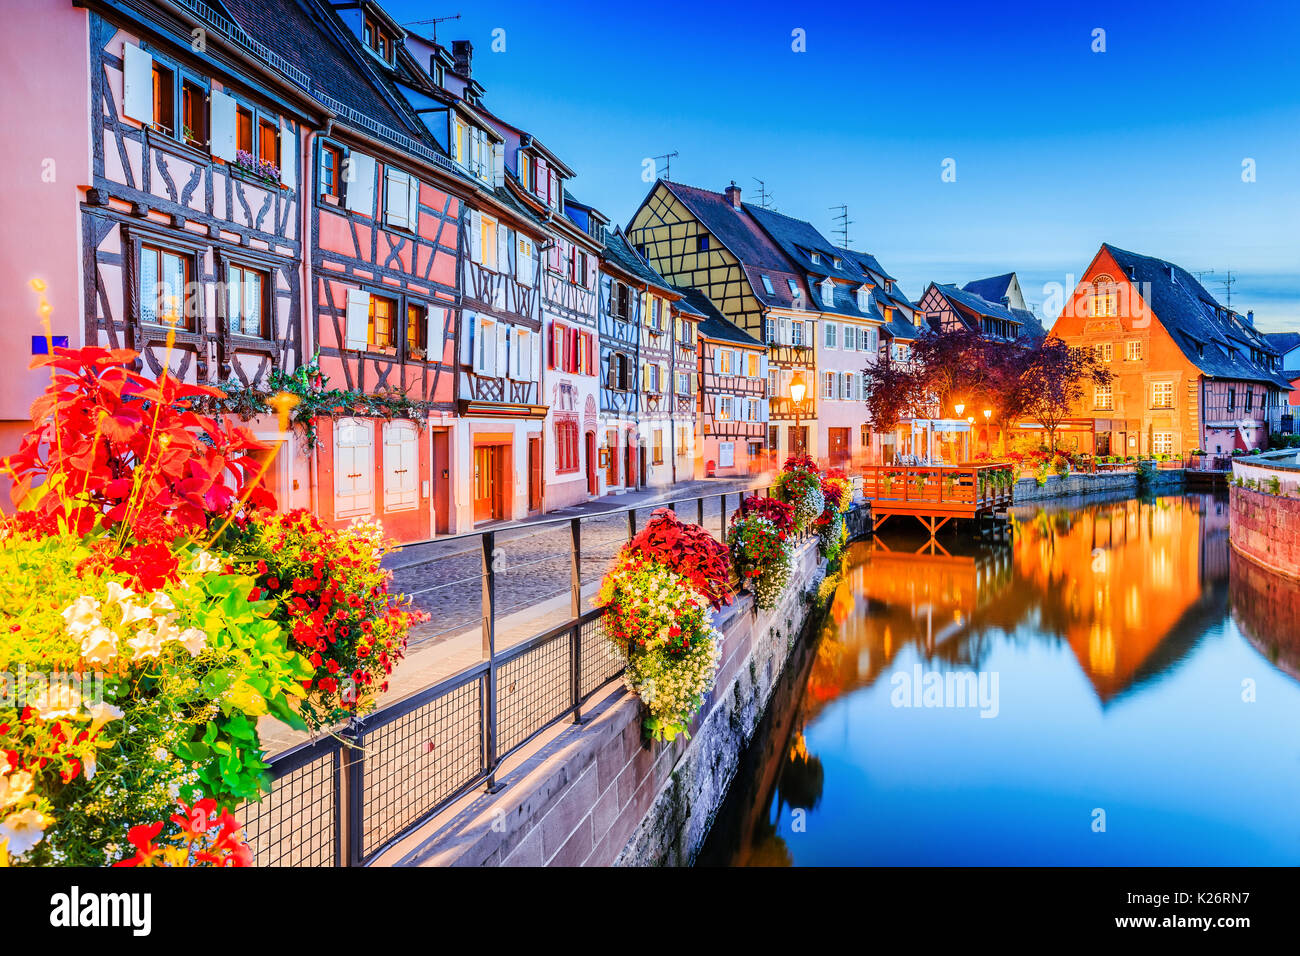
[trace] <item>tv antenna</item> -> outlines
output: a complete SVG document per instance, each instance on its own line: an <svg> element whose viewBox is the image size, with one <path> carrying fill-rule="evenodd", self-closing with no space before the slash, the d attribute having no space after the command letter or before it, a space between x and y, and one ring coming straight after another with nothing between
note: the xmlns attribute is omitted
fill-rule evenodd
<svg viewBox="0 0 1300 956"><path fill-rule="evenodd" d="M758 204L759 208L776 210L773 204L774 197L766 188L765 181L756 177L752 177L759 187Z"/></svg>
<svg viewBox="0 0 1300 956"><path fill-rule="evenodd" d="M679 151L672 151L665 154L653 157L656 161L660 159L664 159L664 172L661 178L671 180L670 170L671 159L679 156ZM658 163L656 163L656 169L658 169Z"/></svg>
<svg viewBox="0 0 1300 956"><path fill-rule="evenodd" d="M431 18L403 23L402 26L412 26L433 25L433 30L432 40L437 44L437 24L445 21L458 20L461 18L461 14L456 14L451 16Z"/></svg>
<svg viewBox="0 0 1300 956"><path fill-rule="evenodd" d="M1231 310L1231 289L1237 280L1231 270L1226 270L1221 278L1215 270L1203 270L1192 274L1202 283L1205 279L1212 279L1215 283L1223 288L1225 296L1225 306Z"/></svg>
<svg viewBox="0 0 1300 956"><path fill-rule="evenodd" d="M828 207L830 210L839 210L833 218L837 225L834 231L838 234L841 240L841 247L846 249L850 248L849 227L853 222L849 217L847 204L843 204L836 206Z"/></svg>

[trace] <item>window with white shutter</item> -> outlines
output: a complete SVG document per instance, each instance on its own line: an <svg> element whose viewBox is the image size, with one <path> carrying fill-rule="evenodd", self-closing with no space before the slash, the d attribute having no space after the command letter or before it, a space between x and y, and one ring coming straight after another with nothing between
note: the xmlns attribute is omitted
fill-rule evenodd
<svg viewBox="0 0 1300 956"><path fill-rule="evenodd" d="M518 233L516 255L516 278L523 285L531 287L534 283L534 264L535 246L532 239Z"/></svg>
<svg viewBox="0 0 1300 956"><path fill-rule="evenodd" d="M509 335L509 331L506 325L499 322L496 327L496 341L495 345L496 353L493 368L493 374L504 376L508 370Z"/></svg>
<svg viewBox="0 0 1300 956"><path fill-rule="evenodd" d="M348 289L347 294L345 320L345 349L363 350L367 349L370 306L370 294L363 289Z"/></svg>
<svg viewBox="0 0 1300 956"><path fill-rule="evenodd" d="M153 60L151 55L134 44L127 43L123 45L124 86L123 107L124 114L147 125L154 123L153 72Z"/></svg>
<svg viewBox="0 0 1300 956"><path fill-rule="evenodd" d="M482 217L480 212L476 210L469 210L467 232L469 258L471 262L482 263Z"/></svg>
<svg viewBox="0 0 1300 956"><path fill-rule="evenodd" d="M210 148L213 156L232 163L236 157L237 145L236 124L237 106L236 101L228 95L218 90L212 90L209 97Z"/></svg>
<svg viewBox="0 0 1300 956"><path fill-rule="evenodd" d="M411 177L404 171L390 167L385 168L385 191L384 195L385 221L388 226L404 229L411 229L410 214L411 186Z"/></svg>
<svg viewBox="0 0 1300 956"><path fill-rule="evenodd" d="M374 215L376 164L375 157L351 149L346 159L346 169L345 180L347 184L345 200L347 209L367 215Z"/></svg>
<svg viewBox="0 0 1300 956"><path fill-rule="evenodd" d="M296 183L296 164L298 157L299 142L296 132L287 125L282 123L280 133L281 148L280 153L281 162L280 169L280 179L281 183L292 188Z"/></svg>
<svg viewBox="0 0 1300 956"><path fill-rule="evenodd" d="M834 323L828 322L824 322L824 347L827 349L837 349L837 327ZM847 346L847 334L850 328L846 326L845 330L846 334L846 348Z"/></svg>
<svg viewBox="0 0 1300 956"><path fill-rule="evenodd" d="M479 315L473 328L473 367L475 372L481 375L492 376L496 375L497 339L497 323L485 316Z"/></svg>

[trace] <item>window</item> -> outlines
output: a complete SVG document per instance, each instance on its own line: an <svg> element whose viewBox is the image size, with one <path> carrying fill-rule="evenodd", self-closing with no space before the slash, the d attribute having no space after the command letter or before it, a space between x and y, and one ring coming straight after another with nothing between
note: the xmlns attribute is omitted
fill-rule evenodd
<svg viewBox="0 0 1300 956"><path fill-rule="evenodd" d="M678 425L676 431L676 453L679 458L684 458L689 456L690 452L690 445L691 431L687 426Z"/></svg>
<svg viewBox="0 0 1300 956"><path fill-rule="evenodd" d="M766 275L761 275L760 278L763 287L767 295L774 295L774 290L770 278Z"/></svg>
<svg viewBox="0 0 1300 956"><path fill-rule="evenodd" d="M394 323L396 304L393 300L377 296L371 295L370 300L367 345L377 348L392 348L394 344Z"/></svg>
<svg viewBox="0 0 1300 956"><path fill-rule="evenodd" d="M411 303L407 307L406 344L406 353L408 358L425 359L428 347L427 338L427 310L423 305Z"/></svg>
<svg viewBox="0 0 1300 956"><path fill-rule="evenodd" d="M517 153L517 175L520 182L525 188L532 189L531 163L531 159L530 155L522 150Z"/></svg>
<svg viewBox="0 0 1300 956"><path fill-rule="evenodd" d="M800 295L796 280L787 278L788 287L791 295L797 298Z"/></svg>
<svg viewBox="0 0 1300 956"><path fill-rule="evenodd" d="M196 330L200 296L192 281L193 257L147 244L141 246L140 261L140 285L139 294L141 321L146 323L173 326L178 330L192 331Z"/></svg>
<svg viewBox="0 0 1300 956"><path fill-rule="evenodd" d="M253 114L250 109L243 107L238 107L236 111L236 151L243 151L251 156L254 152L253 127Z"/></svg>
<svg viewBox="0 0 1300 956"><path fill-rule="evenodd" d="M342 152L339 147L329 144L323 144L321 148L320 161L320 186L322 195L331 196L339 200L342 196Z"/></svg>
<svg viewBox="0 0 1300 956"><path fill-rule="evenodd" d="M498 222L493 218L486 216L479 216L479 262L487 268L494 271L498 271L498 259L497 238Z"/></svg>
<svg viewBox="0 0 1300 956"><path fill-rule="evenodd" d="M208 120L207 97L203 88L193 81L185 80L182 84L182 134L186 142L193 146L200 148L206 147L208 140Z"/></svg>
<svg viewBox="0 0 1300 956"><path fill-rule="evenodd" d="M532 336L530 330L515 328L510 339L508 365L508 376L518 381L529 381L533 376Z"/></svg>
<svg viewBox="0 0 1300 956"><path fill-rule="evenodd" d="M1113 406L1112 386L1108 385L1096 385L1094 391L1094 408L1098 410L1111 410Z"/></svg>
<svg viewBox="0 0 1300 956"><path fill-rule="evenodd" d="M1102 343L1094 346L1094 352L1097 359L1102 362L1109 363L1113 360L1113 343Z"/></svg>
<svg viewBox="0 0 1300 956"><path fill-rule="evenodd" d="M826 322L824 325L824 344L826 349L833 349L837 348L837 327L834 323Z"/></svg>
<svg viewBox="0 0 1300 956"><path fill-rule="evenodd" d="M734 417L734 397L730 395L719 396L716 418L720 421L731 421Z"/></svg>
<svg viewBox="0 0 1300 956"><path fill-rule="evenodd" d="M391 64L393 60L394 46L391 38L372 17L367 16L364 21L363 37L365 45L383 61Z"/></svg>
<svg viewBox="0 0 1300 956"><path fill-rule="evenodd" d="M756 353L749 353L746 358L747 366L746 373L749 378L760 378L761 374L762 357Z"/></svg>
<svg viewBox="0 0 1300 956"><path fill-rule="evenodd" d="M647 363L643 365L643 380L647 392L651 394L657 394L661 392L660 371L659 365L652 363Z"/></svg>
<svg viewBox="0 0 1300 956"><path fill-rule="evenodd" d="M652 463L656 465L660 465L664 463L664 430L661 428L655 428L652 432Z"/></svg>
<svg viewBox="0 0 1300 956"><path fill-rule="evenodd" d="M1253 387L1247 387L1246 392L1245 409L1246 413L1252 411L1254 398L1253 391Z"/></svg>
<svg viewBox="0 0 1300 956"><path fill-rule="evenodd" d="M708 234L699 234L697 237L697 252L707 252L710 247Z"/></svg>
<svg viewBox="0 0 1300 956"><path fill-rule="evenodd" d="M478 316L472 330L474 338L472 345L474 371L480 375L493 376L497 374L496 362L497 354L497 340L496 323L487 317Z"/></svg>
<svg viewBox="0 0 1300 956"><path fill-rule="evenodd" d="M856 351L858 348L858 340L860 331L856 326L845 325L843 329L843 348L847 351Z"/></svg>
<svg viewBox="0 0 1300 956"><path fill-rule="evenodd" d="M836 398L836 381L835 383L836 373L827 371L829 372L824 372L823 393L823 398L828 399L832 399Z"/></svg>
<svg viewBox="0 0 1300 956"><path fill-rule="evenodd" d="M723 375L735 374L738 370L734 368L733 364L734 360L734 354L732 350L719 348L715 353L715 361L717 373Z"/></svg>
<svg viewBox="0 0 1300 956"><path fill-rule="evenodd" d="M820 264L821 260L821 256L819 252L815 251L810 251L810 258L813 264Z"/></svg>
<svg viewBox="0 0 1300 956"><path fill-rule="evenodd" d="M1230 386L1227 390L1228 396L1227 406L1230 411L1235 410L1236 404L1236 392L1235 387Z"/></svg>
<svg viewBox="0 0 1300 956"><path fill-rule="evenodd" d="M273 163L278 171L280 164L278 128L275 124L264 119L259 119L258 126L258 157L261 161Z"/></svg>
<svg viewBox="0 0 1300 956"><path fill-rule="evenodd" d="M677 392L679 395L688 396L692 393L692 377L690 372L680 371L676 373L677 383Z"/></svg>
<svg viewBox="0 0 1300 956"><path fill-rule="evenodd" d="M780 394L779 370L773 368L769 370L767 386L767 394L769 397L776 396Z"/></svg>
<svg viewBox="0 0 1300 956"><path fill-rule="evenodd" d="M1142 358L1142 343L1138 340L1126 342L1126 359L1129 361L1140 361Z"/></svg>
<svg viewBox="0 0 1300 956"><path fill-rule="evenodd" d="M795 346L802 346L804 343L803 335L804 331L804 322L800 321L794 321L792 327L792 335L791 344Z"/></svg>
<svg viewBox="0 0 1300 956"><path fill-rule="evenodd" d="M579 455L579 427L576 421L569 420L555 422L556 438L556 472L567 473L578 471L580 466Z"/></svg>
<svg viewBox="0 0 1300 956"><path fill-rule="evenodd" d="M843 400L852 400L854 397L854 373L847 372L842 374L840 397Z"/></svg>
<svg viewBox="0 0 1300 956"><path fill-rule="evenodd" d="M865 286L861 286L856 291L857 308L864 313L870 309L870 298L869 291Z"/></svg>
<svg viewBox="0 0 1300 956"><path fill-rule="evenodd" d="M227 325L232 334L267 339L271 338L269 327L269 300L270 284L269 275L265 272L232 264L228 270L227 293Z"/></svg>
<svg viewBox="0 0 1300 956"><path fill-rule="evenodd" d="M1167 382L1153 383L1152 390L1152 408L1172 408L1174 401L1173 389L1174 389L1173 383Z"/></svg>
<svg viewBox="0 0 1300 956"><path fill-rule="evenodd" d="M1152 436L1152 454L1172 454L1174 449L1174 436L1172 432L1154 432Z"/></svg>
<svg viewBox="0 0 1300 956"><path fill-rule="evenodd" d="M617 390L626 391L630 389L629 365L628 357L622 353L615 352L610 354L609 358L607 387Z"/></svg>
<svg viewBox="0 0 1300 956"><path fill-rule="evenodd" d="M153 103L154 126L169 135L176 136L174 104L174 74L172 70L162 65L155 60L152 67Z"/></svg>
<svg viewBox="0 0 1300 956"><path fill-rule="evenodd" d="M1116 291L1113 285L1099 286L1095 287L1095 291L1092 297L1092 316L1097 317L1112 317L1116 315Z"/></svg>
<svg viewBox="0 0 1300 956"><path fill-rule="evenodd" d="M764 318L764 342L767 344L774 344L776 341L776 319Z"/></svg>

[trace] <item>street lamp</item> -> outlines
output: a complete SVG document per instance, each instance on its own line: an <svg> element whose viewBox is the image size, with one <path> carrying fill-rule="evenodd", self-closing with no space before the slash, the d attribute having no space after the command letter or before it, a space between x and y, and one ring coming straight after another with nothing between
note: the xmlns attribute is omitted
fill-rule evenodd
<svg viewBox="0 0 1300 956"><path fill-rule="evenodd" d="M795 437L801 436L801 423L802 407L807 388L803 370L797 370L791 380L790 391L796 417L795 428ZM804 443L801 442L800 453L805 453ZM793 457L794 450L792 441L791 453Z"/></svg>
<svg viewBox="0 0 1300 956"><path fill-rule="evenodd" d="M985 421L985 452L991 454L991 436L989 431L992 409L984 408L983 413Z"/></svg>
<svg viewBox="0 0 1300 956"><path fill-rule="evenodd" d="M958 403L954 406L957 417L961 417L965 409L965 403Z"/></svg>

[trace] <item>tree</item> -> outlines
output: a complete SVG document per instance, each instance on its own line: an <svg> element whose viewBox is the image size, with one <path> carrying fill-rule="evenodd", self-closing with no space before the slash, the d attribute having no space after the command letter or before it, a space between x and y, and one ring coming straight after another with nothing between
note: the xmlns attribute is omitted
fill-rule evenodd
<svg viewBox="0 0 1300 956"><path fill-rule="evenodd" d="M1055 451L1057 430L1073 409L1081 403L1088 383L1099 386L1111 384L1113 377L1091 348L1074 348L1059 338L1052 336L1027 351L1017 387L1023 406L1022 413L1035 419L1047 431L1049 448Z"/></svg>
<svg viewBox="0 0 1300 956"><path fill-rule="evenodd" d="M867 412L876 431L891 431L903 421L915 417L920 417L926 401L926 392L923 379L914 363L896 358L888 351L885 357L862 370L866 398Z"/></svg>

